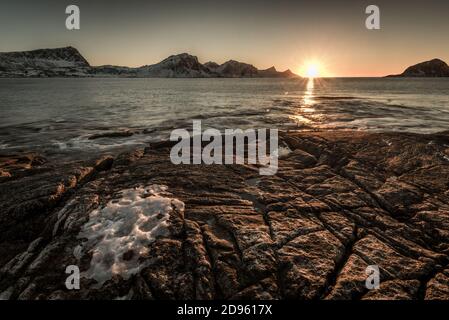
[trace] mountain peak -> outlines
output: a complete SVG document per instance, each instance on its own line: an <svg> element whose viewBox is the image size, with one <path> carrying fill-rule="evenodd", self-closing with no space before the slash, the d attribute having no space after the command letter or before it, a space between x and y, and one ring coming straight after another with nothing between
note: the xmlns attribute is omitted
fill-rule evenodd
<svg viewBox="0 0 449 320"><path fill-rule="evenodd" d="M218 63L211 61L207 62L204 65L210 69L213 70L213 69L217 69L220 65Z"/></svg>
<svg viewBox="0 0 449 320"><path fill-rule="evenodd" d="M234 60L229 60L218 67L217 70L222 76L227 77L253 77L257 76L258 72L258 69L254 67L254 66L250 64L244 63Z"/></svg>
<svg viewBox="0 0 449 320"><path fill-rule="evenodd" d="M174 78L178 77L183 78L187 78L206 77L210 71L207 67L203 65L199 62L197 57L186 53L182 53L180 54L172 55L167 58L156 64L151 65L142 67L138 69L138 75L145 77L161 77Z"/></svg>
<svg viewBox="0 0 449 320"><path fill-rule="evenodd" d="M41 49L29 51L17 52L0 53L0 76L5 77L11 76L14 77L44 77L67 76L73 77L78 76L87 76L90 71L90 66L86 59L82 56L76 48L70 46L61 48L45 49Z"/></svg>
<svg viewBox="0 0 449 320"><path fill-rule="evenodd" d="M68 47L64 47L49 49L41 49L25 52L22 54L28 55L32 57L46 59L50 59L68 61L76 63L77 66L86 66L86 67L90 66L86 59L85 59L77 49L71 46L66 46Z"/></svg>
<svg viewBox="0 0 449 320"><path fill-rule="evenodd" d="M447 65L444 61L438 58L435 58L427 62L436 63L442 63Z"/></svg>
<svg viewBox="0 0 449 320"><path fill-rule="evenodd" d="M198 60L197 56L192 55L187 53L179 53L181 54L177 54L171 55L167 58L163 60L172 59L177 59L175 58L182 59L190 59L198 61Z"/></svg>
<svg viewBox="0 0 449 320"><path fill-rule="evenodd" d="M409 67L400 75L394 75L389 77L449 77L449 66L441 59L436 58L431 60L419 63Z"/></svg>

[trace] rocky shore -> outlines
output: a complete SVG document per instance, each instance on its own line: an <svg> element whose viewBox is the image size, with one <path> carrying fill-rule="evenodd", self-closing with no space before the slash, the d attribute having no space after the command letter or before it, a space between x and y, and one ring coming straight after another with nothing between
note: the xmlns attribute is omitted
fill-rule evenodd
<svg viewBox="0 0 449 320"><path fill-rule="evenodd" d="M280 133L281 143L292 151L279 161L279 170L275 176L260 176L256 167L248 165L173 165L169 158L171 142L164 142L119 155L105 155L97 159L81 162L55 163L35 153L0 156L0 297L6 299L358 299L449 299L449 132L427 135L403 133L319 132L307 133ZM377 264L380 270L380 289L368 290L365 285L366 267ZM80 290L68 290L65 285L68 265L78 266L81 272Z"/></svg>

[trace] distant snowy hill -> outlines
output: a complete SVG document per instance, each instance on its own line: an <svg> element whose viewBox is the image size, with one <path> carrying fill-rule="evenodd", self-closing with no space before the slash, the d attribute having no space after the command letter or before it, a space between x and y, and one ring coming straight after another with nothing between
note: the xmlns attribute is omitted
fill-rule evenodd
<svg viewBox="0 0 449 320"><path fill-rule="evenodd" d="M252 65L232 60L226 62L220 65L213 62L201 64L196 56L185 53L171 56L156 64L134 68L108 65L102 66L90 66L86 59L73 47L52 49L44 49L22 52L0 53L0 77L131 77L154 78L207 78L226 77L230 78L255 77L293 78L298 76L290 71L278 72L274 67L264 70L259 70Z"/></svg>
<svg viewBox="0 0 449 320"><path fill-rule="evenodd" d="M54 49L43 49L21 52L0 53L0 77L34 77L79 76L88 76L91 71L91 67L85 58L80 54L78 50L72 47Z"/></svg>
<svg viewBox="0 0 449 320"><path fill-rule="evenodd" d="M221 77L237 77L235 78L244 77L254 77L261 78L259 77L276 78L288 78L299 77L293 73L289 69L283 72L279 72L273 67L264 70L260 70L253 66L253 65L240 62L234 60L230 60L220 65L214 62L208 62L204 65L209 68L212 72L217 74Z"/></svg>
<svg viewBox="0 0 449 320"><path fill-rule="evenodd" d="M137 74L141 77L151 77L174 78L194 78L211 77L212 75L210 69L199 62L197 57L185 53L177 55L173 55L156 64L138 68Z"/></svg>

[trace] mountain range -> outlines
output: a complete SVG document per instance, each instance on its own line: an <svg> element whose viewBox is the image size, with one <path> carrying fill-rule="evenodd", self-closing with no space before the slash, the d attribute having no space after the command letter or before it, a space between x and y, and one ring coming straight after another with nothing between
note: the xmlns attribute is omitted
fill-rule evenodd
<svg viewBox="0 0 449 320"><path fill-rule="evenodd" d="M129 77L152 78L268 78L295 78L299 76L288 70L280 72L273 67L265 70L260 70L250 64L230 60L220 65L214 62L200 63L197 57L186 53L172 55L158 63L135 68L109 65L99 66L91 66L76 48L70 47L51 49L41 49L32 51L0 53L0 77Z"/></svg>
<svg viewBox="0 0 449 320"><path fill-rule="evenodd" d="M263 70L259 70L253 65L232 60L219 64L214 62L200 63L197 57L186 53L172 55L158 63L134 68L130 67L109 65L97 66L91 66L76 48L70 46L56 49L41 49L30 51L0 53L0 78L17 77L125 77L152 78L295 78L300 77L289 70L279 72L273 67ZM449 77L449 66L443 61L438 58L408 67L402 74L386 76L389 77Z"/></svg>

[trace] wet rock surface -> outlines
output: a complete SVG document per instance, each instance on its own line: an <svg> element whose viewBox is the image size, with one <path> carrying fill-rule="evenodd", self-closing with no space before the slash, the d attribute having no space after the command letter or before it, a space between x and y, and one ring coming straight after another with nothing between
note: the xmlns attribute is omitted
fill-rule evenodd
<svg viewBox="0 0 449 320"><path fill-rule="evenodd" d="M169 156L171 143L161 143L129 153L104 157L95 161L60 163L22 158L25 168L5 156L0 159L1 178L0 183L0 297L6 299L348 299L449 299L449 133L426 135L394 133L318 132L314 133L280 133L280 140L293 151L279 160L279 170L275 176L260 176L257 168L250 165L172 165ZM165 232L157 235L153 241L146 242L146 250L138 252L130 248L120 257L126 262L137 260L140 267L126 279L118 273L100 285L86 275L95 252L77 249L85 240L80 237L80 230L91 221L92 212L118 201L121 191L149 185L165 186L170 197L185 204L182 209L169 209ZM68 290L65 285L68 265L77 265L81 271L80 290ZM368 290L365 285L367 266L378 265L380 272L380 289Z"/></svg>
<svg viewBox="0 0 449 320"><path fill-rule="evenodd" d="M121 131L117 131L105 132L91 135L88 139L90 140L94 140L102 138L118 138L129 137L133 135L135 133L133 132L128 130L125 130Z"/></svg>

